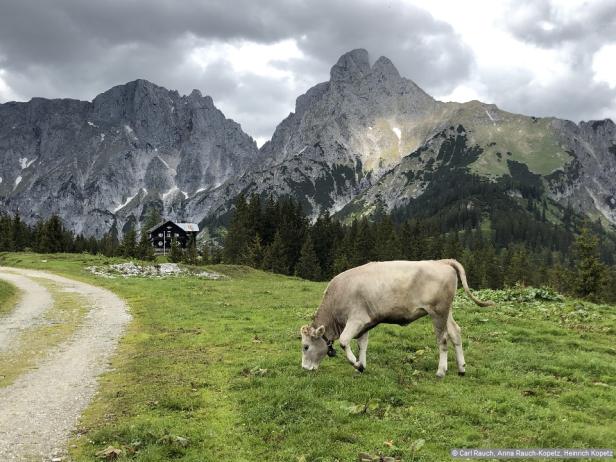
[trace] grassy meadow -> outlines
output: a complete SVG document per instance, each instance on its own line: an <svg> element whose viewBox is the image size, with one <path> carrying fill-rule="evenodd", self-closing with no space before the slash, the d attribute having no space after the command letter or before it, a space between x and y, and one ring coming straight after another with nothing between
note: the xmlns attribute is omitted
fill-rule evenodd
<svg viewBox="0 0 616 462"><path fill-rule="evenodd" d="M229 276L222 280L206 280L188 276L163 279L95 277L84 270L85 266L116 262L110 258L74 255L0 254L0 264L43 269L106 287L127 300L134 318L121 342L110 371L102 377L100 391L83 418L71 443L71 457L78 461L101 460L100 452L110 447L121 450L120 460L151 461L355 461L360 453L397 457L405 461L448 461L451 447L616 447L616 307L558 298L542 290L478 291L479 296L497 300L496 307L479 308L460 292L455 302L454 315L462 329L467 365L466 377L457 377L453 351L450 347L449 373L442 381L435 378L438 354L429 317L405 327L383 325L371 330L367 370L362 374L355 372L338 349L337 358L326 358L316 373L301 370L299 328L308 321L318 305L326 285L244 268L220 265L206 267ZM5 291L0 283L0 302Z"/></svg>
<svg viewBox="0 0 616 462"><path fill-rule="evenodd" d="M8 283L3 280L0 280L0 316L5 314L12 309L17 297L18 291L14 286Z"/></svg>

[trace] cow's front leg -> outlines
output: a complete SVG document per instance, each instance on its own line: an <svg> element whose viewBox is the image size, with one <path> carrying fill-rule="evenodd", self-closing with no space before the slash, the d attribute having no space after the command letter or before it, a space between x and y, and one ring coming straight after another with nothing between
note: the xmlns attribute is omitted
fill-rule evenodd
<svg viewBox="0 0 616 462"><path fill-rule="evenodd" d="M364 327L364 322L350 320L347 323L343 331L340 336L339 342L341 347L345 352L348 360L358 371L363 372L363 367L357 359L352 351L351 346L351 340L357 337Z"/></svg>
<svg viewBox="0 0 616 462"><path fill-rule="evenodd" d="M366 359L368 343L368 332L366 332L357 339L359 348L359 359L360 367L358 368L362 373L366 366Z"/></svg>

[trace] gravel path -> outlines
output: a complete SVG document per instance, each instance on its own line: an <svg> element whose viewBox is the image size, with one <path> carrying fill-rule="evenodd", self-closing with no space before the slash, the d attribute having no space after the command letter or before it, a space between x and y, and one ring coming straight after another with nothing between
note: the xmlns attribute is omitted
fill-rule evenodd
<svg viewBox="0 0 616 462"><path fill-rule="evenodd" d="M0 270L0 278L16 286L21 292L22 297L14 310L4 317L0 317L0 352L6 351L10 348L12 339L19 334L19 331L32 326L43 313L52 306L52 298L49 292L46 288L23 276L16 274L8 273Z"/></svg>
<svg viewBox="0 0 616 462"><path fill-rule="evenodd" d="M97 385L97 376L108 368L108 363L124 328L130 320L125 303L113 293L107 290L48 273L38 271L0 267L0 276L8 282L7 273L17 274L26 285L19 286L27 294L41 287L28 277L46 278L61 286L65 290L75 291L88 300L87 314L74 336L49 352L46 358L41 361L36 369L21 375L12 385L0 389L0 461L47 460L66 454L66 443L80 416L94 395ZM45 310L40 303L46 303L44 297L39 299L39 306L29 309L39 313ZM0 318L0 325L4 325L4 320Z"/></svg>

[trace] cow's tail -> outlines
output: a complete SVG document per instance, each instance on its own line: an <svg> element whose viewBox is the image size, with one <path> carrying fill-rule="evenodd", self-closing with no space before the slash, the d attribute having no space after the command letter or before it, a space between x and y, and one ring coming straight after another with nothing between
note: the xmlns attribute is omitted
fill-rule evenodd
<svg viewBox="0 0 616 462"><path fill-rule="evenodd" d="M482 307L493 306L495 303L492 301L482 301L478 299L474 296L470 290L467 282L466 275L464 268L459 262L453 259L449 259L445 260L442 260L442 262L449 265L455 269L462 283L464 289L467 295L478 305Z"/></svg>

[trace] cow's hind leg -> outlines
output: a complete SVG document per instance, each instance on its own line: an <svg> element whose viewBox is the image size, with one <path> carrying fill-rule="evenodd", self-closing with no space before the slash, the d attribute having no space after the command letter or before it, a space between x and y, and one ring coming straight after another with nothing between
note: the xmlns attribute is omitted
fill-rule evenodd
<svg viewBox="0 0 616 462"><path fill-rule="evenodd" d="M340 346L345 352L348 360L355 368L361 372L363 372L363 368L361 364L357 359L351 349L351 341L358 336L365 326L366 323L355 320L349 320L346 325L340 336L339 341Z"/></svg>
<svg viewBox="0 0 616 462"><path fill-rule="evenodd" d="M462 345L461 333L461 329L455 321L450 313L448 318L447 325L447 333L449 338L455 346L456 360L458 368L458 374L462 376L465 374L465 362L463 350Z"/></svg>
<svg viewBox="0 0 616 462"><path fill-rule="evenodd" d="M438 378L442 378L445 376L447 369L447 356L448 352L447 339L447 318L439 313L432 313L432 320L435 332L437 343L439 350L439 360L437 372L436 374Z"/></svg>

